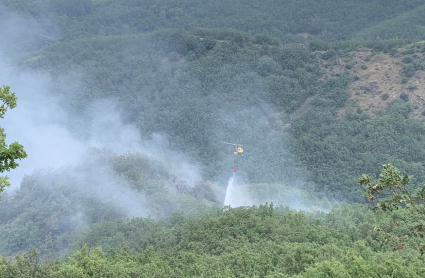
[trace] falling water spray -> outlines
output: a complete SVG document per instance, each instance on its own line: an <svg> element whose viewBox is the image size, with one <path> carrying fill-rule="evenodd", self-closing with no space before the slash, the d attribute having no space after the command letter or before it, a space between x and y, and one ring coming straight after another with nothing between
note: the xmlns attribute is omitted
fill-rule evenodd
<svg viewBox="0 0 425 278"><path fill-rule="evenodd" d="M234 174L230 179L229 179L227 187L225 196L224 205L226 206L230 205L232 207L246 206L250 206L254 204L247 191L244 183L237 177L235 173Z"/></svg>

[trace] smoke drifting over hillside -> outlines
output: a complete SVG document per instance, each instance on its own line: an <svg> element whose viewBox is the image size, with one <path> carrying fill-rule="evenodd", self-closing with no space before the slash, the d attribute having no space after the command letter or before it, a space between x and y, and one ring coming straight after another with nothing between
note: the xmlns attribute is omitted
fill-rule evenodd
<svg viewBox="0 0 425 278"><path fill-rule="evenodd" d="M135 152L143 154L160 161L170 170L170 174L174 175L190 184L196 182L200 177L197 167L187 162L184 156L167 148L167 138L158 134L154 134L151 140L142 140L138 129L134 125L124 124L113 102L106 100L101 100L89 105L87 110L84 114L76 115L69 115L61 106L60 99L52 96L48 91L53 81L47 75L17 72L10 66L4 64L0 66L0 80L5 80L18 95L18 107L9 111L2 122L2 126L6 131L8 144L16 140L23 144L29 157L21 161L19 167L8 174L11 178L12 188L17 188L24 174L28 174L37 169L46 169L73 168L86 160L91 161L86 151L92 147L110 149L116 154ZM75 172L78 182L85 184L81 188L95 187L99 184L104 184L103 190L93 191L103 199L107 199L102 192L108 192L108 196L122 195L122 181L116 184L114 193L112 187L106 188L104 168L99 167L83 178L80 174ZM125 198L115 198L116 203ZM128 191L129 195L134 194Z"/></svg>
<svg viewBox="0 0 425 278"><path fill-rule="evenodd" d="M59 36L59 31L57 27L50 23L48 19L44 17L34 18L31 14L12 12L0 2L0 18L2 19L0 22L0 36L2 39L0 43L0 49L1 53L6 55L1 56L2 61L6 60L8 61L12 61L17 57L28 51L33 51L39 49L44 46L55 41Z"/></svg>
<svg viewBox="0 0 425 278"><path fill-rule="evenodd" d="M76 94L75 90L81 87L80 78L82 74L74 72L68 76L62 75L54 81L47 73L28 70L13 64L10 58L15 55L15 49L22 49L35 43L36 38L27 36L27 33L32 31L38 34L40 30L37 24L30 24L34 19L27 19L23 16L7 12L3 7L0 12L6 14L9 20L0 31L1 36L10 38L9 42L0 43L0 85L9 85L18 98L18 107L7 112L0 126L5 129L8 144L17 141L23 145L28 155L26 159L19 161L20 166L6 174L10 177L11 187L8 191L18 188L24 175L30 175L35 171L42 171L52 186L65 177L74 184L76 189L103 202L115 205L123 210L127 216L149 216L149 211L142 195L131 188L126 178L115 176L109 166L90 157L89 148L108 149L113 154L139 153L161 162L169 173L191 185L200 179L198 168L187 161L185 155L167 149L167 138L159 134L153 134L150 140L142 140L140 130L133 125L124 123L116 107L116 101L104 99L91 101L81 113L72 113L66 108L66 94ZM14 34L13 38L7 34ZM22 40L12 39L17 37Z"/></svg>

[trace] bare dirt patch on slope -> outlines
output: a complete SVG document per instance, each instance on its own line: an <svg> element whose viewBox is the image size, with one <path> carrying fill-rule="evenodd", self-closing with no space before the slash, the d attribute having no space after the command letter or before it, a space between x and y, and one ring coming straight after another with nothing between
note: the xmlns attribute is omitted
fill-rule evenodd
<svg viewBox="0 0 425 278"><path fill-rule="evenodd" d="M340 111L340 115L345 113L349 108L359 108L368 113L372 116L377 115L385 111L391 101L399 98L401 93L405 91L401 83L403 66L401 61L401 57L394 57L384 53L379 53L372 56L370 51L365 52L355 52L352 63L353 66L349 73L356 78L349 85L348 90L350 97L346 107Z"/></svg>
<svg viewBox="0 0 425 278"><path fill-rule="evenodd" d="M402 61L403 57L400 53L394 56L384 53L373 54L370 50L351 52L347 57L333 57L328 60L321 60L320 63L324 72L323 79L327 79L331 76L344 71L348 71L353 78L348 87L348 92L350 96L345 107L338 112L341 117L349 111L357 111L360 109L372 116L379 115L388 111L388 104L392 101L400 98L400 95L404 93L409 95L409 100L412 104L413 110L410 116L413 118L425 119L425 71L419 71L405 83L402 83L403 77L403 68L405 64Z"/></svg>

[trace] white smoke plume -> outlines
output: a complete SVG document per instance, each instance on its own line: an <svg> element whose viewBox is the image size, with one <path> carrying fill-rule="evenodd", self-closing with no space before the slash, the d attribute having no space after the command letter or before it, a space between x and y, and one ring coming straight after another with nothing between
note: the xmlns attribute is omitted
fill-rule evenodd
<svg viewBox="0 0 425 278"><path fill-rule="evenodd" d="M168 149L166 137L158 134L153 134L151 140L142 140L140 132L134 125L124 124L117 110L113 101L107 100L98 101L89 106L86 113L79 115L68 115L61 106L60 99L52 97L47 91L52 81L48 76L40 74L16 72L10 65L0 64L0 80L5 80L18 95L18 105L15 109L8 111L1 125L7 132L7 143L17 141L24 145L29 157L21 161L19 167L7 174L11 179L12 189L17 188L23 176L37 169L49 169L53 170L65 167L71 168L82 162L86 157L87 150L92 147L110 149L116 154L135 152L140 153L161 161L170 171L174 175L190 184L194 184L200 177L197 166L190 164L183 155ZM124 198L123 194L130 196L138 195L128 189L124 190L123 181L108 182L108 176L104 169L98 167L95 172L90 173L94 178L74 172L77 182L84 184L81 188L92 188L92 192L99 196L99 198L107 200L106 196L112 196L115 203L124 202L133 208L138 207L129 203L136 203L133 197ZM97 191L97 184L103 184L103 188ZM74 118L80 118L77 122ZM77 130L84 132L73 132Z"/></svg>
<svg viewBox="0 0 425 278"><path fill-rule="evenodd" d="M64 169L73 169L71 178L81 184L80 188L96 195L99 199L113 202L119 206L127 206L128 216L146 216L145 209L140 206L144 199L127 186L125 181L116 177L111 177L107 169L100 167L92 167L95 171L88 173L77 172L75 167L87 159L87 150L93 147L111 149L115 154L134 153L140 153L161 161L166 166L170 173L185 181L190 185L195 183L200 177L198 166L190 164L184 155L167 149L167 137L159 134L153 134L150 140L142 140L140 131L134 125L124 124L114 100L97 100L88 105L86 110L78 114L72 114L64 108L66 104L60 96L81 86L78 79L79 73L53 80L48 73L26 70L11 62L12 49L11 44L18 47L32 43L35 39L25 40L25 35L34 28L33 32L39 32L38 26L29 24L32 19L26 20L24 16L8 12L2 7L0 12L8 15L9 23L1 25L0 36L5 37L10 33L14 34L13 38L22 37L21 41L14 39L8 42L0 42L0 85L9 85L18 98L18 105L15 109L9 110L0 122L0 126L5 129L7 135L6 143L17 141L23 145L28 155L26 159L19 161L19 167L5 174L10 177L11 186L7 191L12 191L18 188L23 177L39 169L53 171L58 173ZM22 29L23 22L26 27Z"/></svg>

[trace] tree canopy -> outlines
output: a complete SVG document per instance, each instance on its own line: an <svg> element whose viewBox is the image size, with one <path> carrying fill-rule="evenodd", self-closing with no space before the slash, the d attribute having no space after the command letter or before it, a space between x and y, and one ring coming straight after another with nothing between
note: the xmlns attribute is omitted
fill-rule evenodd
<svg viewBox="0 0 425 278"><path fill-rule="evenodd" d="M397 238L384 229L382 232L386 233L386 242L396 240L400 241L400 247L404 245L403 238L414 236L421 238L425 238L425 224L424 220L425 212L425 185L414 190L408 187L411 177L406 174L402 176L397 168L390 164L385 164L382 169L378 180L372 179L369 175L363 174L358 180L359 184L366 187L367 191L365 194L370 201L374 201L373 211L377 212L381 211L386 212L390 212L396 210L402 210L408 212L402 217L394 219L395 225L404 231L401 238ZM420 248L422 255L425 251L425 243ZM416 221L408 221L406 217L413 218ZM381 231L381 228L377 227L376 230Z"/></svg>
<svg viewBox="0 0 425 278"><path fill-rule="evenodd" d="M20 165L15 161L28 157L22 145L17 142L13 142L11 145L6 144L6 134L3 128L0 128L0 172L11 171L9 170L14 169ZM10 92L10 86L3 85L3 87L0 87L0 99L3 103L0 107L0 118L4 118L7 109L12 109L16 107L17 103L17 98L14 92ZM5 177L0 177L0 192L2 192L6 186L10 185L8 177L4 176Z"/></svg>

